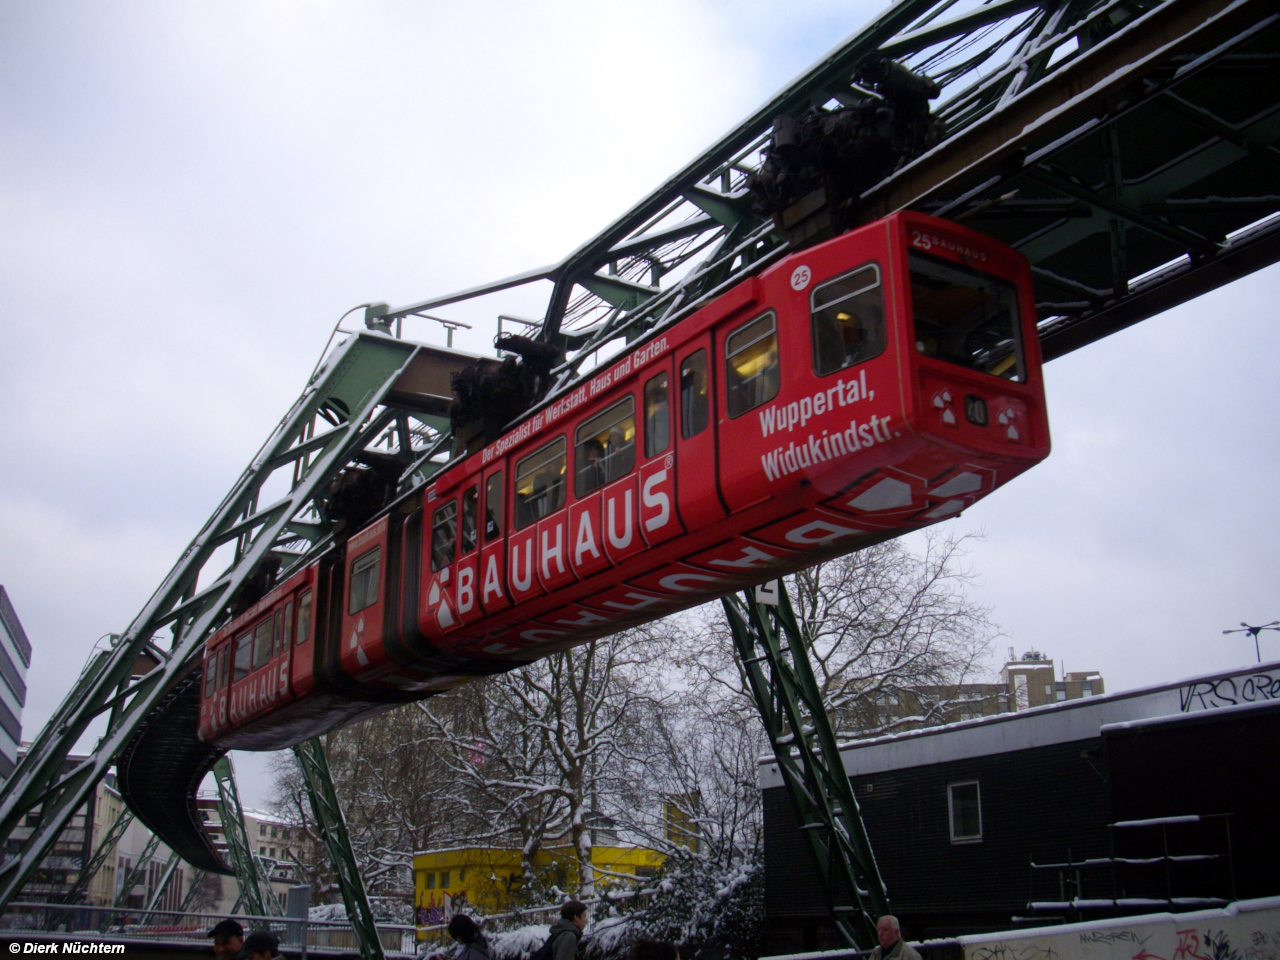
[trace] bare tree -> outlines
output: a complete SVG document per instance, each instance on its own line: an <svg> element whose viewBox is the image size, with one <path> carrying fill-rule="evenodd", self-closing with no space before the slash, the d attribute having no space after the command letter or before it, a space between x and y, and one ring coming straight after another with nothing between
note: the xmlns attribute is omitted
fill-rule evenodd
<svg viewBox="0 0 1280 960"><path fill-rule="evenodd" d="M433 843L447 820L439 801L448 770L434 752L427 724L416 709L401 707L372 720L335 731L326 738L326 752L335 787L342 806L354 852L371 893L403 894L412 888L412 859L414 851ZM317 890L328 884L332 872L306 794L302 776L291 753L284 752L276 760L274 810L302 826L309 841L298 867Z"/></svg>
<svg viewBox="0 0 1280 960"><path fill-rule="evenodd" d="M982 671L998 631L987 608L968 595L974 573L962 563L967 536L957 538L929 529L921 537L921 552L915 553L899 538L812 567L787 578L788 590L827 709L838 734L864 736L947 721L963 692L960 688ZM744 677L733 656L727 628L718 609L683 634L682 664L706 696L746 702L738 710L751 708Z"/></svg>
<svg viewBox="0 0 1280 960"><path fill-rule="evenodd" d="M592 862L592 817L635 791L633 772L644 762L652 742L642 731L645 719L662 697L656 676L663 651L654 631L641 628L553 655L511 672L465 688L466 701L427 700L418 706L432 727L431 741L449 772L451 804L468 827L468 843L518 841L526 880L535 878L534 854L551 841L567 843L576 862L576 882L582 895L592 895L597 871Z"/></svg>
<svg viewBox="0 0 1280 960"><path fill-rule="evenodd" d="M791 581L792 598L822 693L839 734L880 733L907 726L929 725L947 720L949 707L959 696L958 688L984 666L998 631L990 619L990 609L970 599L967 589L974 575L962 562L966 537L955 538L930 529L923 534L921 554L914 553L900 540L888 541L798 573ZM911 713L880 709L898 691L910 692Z"/></svg>

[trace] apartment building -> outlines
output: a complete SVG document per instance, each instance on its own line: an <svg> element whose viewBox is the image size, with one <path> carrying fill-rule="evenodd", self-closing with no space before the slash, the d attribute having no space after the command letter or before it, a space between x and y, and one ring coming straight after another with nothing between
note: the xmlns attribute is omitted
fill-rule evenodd
<svg viewBox="0 0 1280 960"><path fill-rule="evenodd" d="M857 731L867 734L905 731L1014 712L1048 704L1099 695L1105 692L1103 677L1096 671L1070 672L1059 678L1054 661L1039 651L1031 650L1017 658L1010 647L999 683L973 683L942 685L890 685L864 697L855 698L850 705L836 710L835 717L841 733Z"/></svg>
<svg viewBox="0 0 1280 960"><path fill-rule="evenodd" d="M21 718L26 696L25 678L31 661L31 645L4 586L0 584L0 781L7 779L13 772L21 745Z"/></svg>

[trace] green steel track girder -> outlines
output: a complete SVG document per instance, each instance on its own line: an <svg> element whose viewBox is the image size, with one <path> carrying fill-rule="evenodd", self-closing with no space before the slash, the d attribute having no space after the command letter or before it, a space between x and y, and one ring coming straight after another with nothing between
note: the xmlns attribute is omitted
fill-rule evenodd
<svg viewBox="0 0 1280 960"><path fill-rule="evenodd" d="M1050 359L1280 258L1280 198L1273 178L1280 137L1280 88L1272 81L1280 56L1278 18L1266 0L900 0L821 59L608 227L557 264L386 312L391 320L543 280L551 285L538 337L566 351L547 403L573 389L595 362L608 362L622 343L676 322L724 290L794 249L774 223L752 210L745 185L770 141L774 117L868 95L852 79L859 65L874 57L891 57L942 86L934 112L948 124L944 140L864 193L854 220L865 223L906 207L958 219L1023 251L1036 269L1037 304L1045 356ZM1104 153L1124 179L1111 183L1097 167Z"/></svg>
<svg viewBox="0 0 1280 960"><path fill-rule="evenodd" d="M0 838L9 838L28 813L38 808L41 818L27 840L0 865L0 905L12 901L41 859L154 707L199 654L203 640L227 618L229 606L257 566L273 552L285 559L284 575L325 548L329 531L322 507L329 482L353 458L382 439L396 412L386 404L387 395L421 348L378 333L361 332L335 347L265 444L124 634L94 653L71 690L0 791ZM94 720L106 716L106 730L85 760L65 772L66 759ZM264 508L258 505L258 493L277 471L284 471L289 492ZM145 651L162 662L141 678L130 679L136 660ZM220 570L218 547L239 541L230 564ZM407 483L419 482L435 465L421 461ZM408 468L418 451L404 450L399 452ZM163 648L155 640L162 629L171 638Z"/></svg>
<svg viewBox="0 0 1280 960"><path fill-rule="evenodd" d="M384 960L384 951L378 935L373 914L351 844L341 807L332 782L323 741L315 737L292 748L302 771L310 805L330 858L346 910L348 921L356 933L362 957L366 960Z"/></svg>
<svg viewBox="0 0 1280 960"><path fill-rule="evenodd" d="M813 670L805 641L781 579L722 601L740 664L774 750L776 761L794 808L801 833L806 837L830 902L833 922L850 945L869 950L875 944L877 918L889 913L889 901Z"/></svg>
<svg viewBox="0 0 1280 960"><path fill-rule="evenodd" d="M220 823L240 892L239 901L245 905L249 913L256 916L276 916L281 914L280 905L272 894L269 875L265 877L261 862L253 853L244 823L243 810L239 798L230 758L224 755L215 764L212 771L218 786L218 807Z"/></svg>

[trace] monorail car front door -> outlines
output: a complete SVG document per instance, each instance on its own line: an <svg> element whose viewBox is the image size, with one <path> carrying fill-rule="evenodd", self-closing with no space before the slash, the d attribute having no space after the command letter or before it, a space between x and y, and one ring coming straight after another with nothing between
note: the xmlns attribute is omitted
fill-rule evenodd
<svg viewBox="0 0 1280 960"><path fill-rule="evenodd" d="M483 474L482 501L481 547L479 558L479 594L482 610L487 616L509 607L511 602L506 589L506 561L504 536L509 522L508 497L505 482L506 472L504 459L485 467Z"/></svg>
<svg viewBox="0 0 1280 960"><path fill-rule="evenodd" d="M669 358L648 370L641 389L642 425L642 441L638 442L642 455L639 473L639 526L646 543L652 548L678 536L685 531L678 515L675 456L675 413L672 364Z"/></svg>
<svg viewBox="0 0 1280 960"><path fill-rule="evenodd" d="M679 515L687 529L697 529L722 519L727 515L717 488L717 462L713 381L713 355L711 334L707 331L684 345L676 354L677 416L679 429L675 430L675 465Z"/></svg>
<svg viewBox="0 0 1280 960"><path fill-rule="evenodd" d="M290 672L290 684L295 697L301 697L311 692L315 685L314 662L314 652L317 646L313 639L314 623L315 593L310 577L308 577L308 585L297 594L294 617L295 622Z"/></svg>

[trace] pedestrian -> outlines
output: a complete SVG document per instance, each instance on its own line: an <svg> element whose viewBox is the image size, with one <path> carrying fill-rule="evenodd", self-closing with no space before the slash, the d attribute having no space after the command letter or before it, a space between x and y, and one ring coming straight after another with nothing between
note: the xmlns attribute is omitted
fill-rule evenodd
<svg viewBox="0 0 1280 960"><path fill-rule="evenodd" d="M213 951L217 960L234 960L241 948L244 936L243 927L237 921L230 919L224 919L208 930L206 936L213 939Z"/></svg>
<svg viewBox="0 0 1280 960"><path fill-rule="evenodd" d="M885 915L877 922L877 934L879 945L872 951L872 960L921 960L920 954L912 947L902 940L899 922L897 918L891 915Z"/></svg>
<svg viewBox="0 0 1280 960"><path fill-rule="evenodd" d="M487 941L472 918L460 913L452 917L448 924L448 932L459 945L455 954L455 960L491 960L491 954Z"/></svg>
<svg viewBox="0 0 1280 960"><path fill-rule="evenodd" d="M563 905L560 912L561 919L552 925L548 942L551 947L551 960L575 960L583 931L587 924L587 906L580 901L570 900Z"/></svg>
<svg viewBox="0 0 1280 960"><path fill-rule="evenodd" d="M641 937L632 945L629 956L629 960L680 960L680 954L676 945L668 941L660 941L645 937Z"/></svg>
<svg viewBox="0 0 1280 960"><path fill-rule="evenodd" d="M265 931L253 931L245 938L237 956L237 960L272 960L280 955L279 950L279 940L275 935Z"/></svg>

